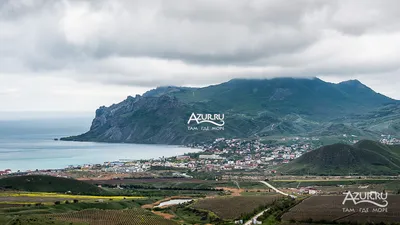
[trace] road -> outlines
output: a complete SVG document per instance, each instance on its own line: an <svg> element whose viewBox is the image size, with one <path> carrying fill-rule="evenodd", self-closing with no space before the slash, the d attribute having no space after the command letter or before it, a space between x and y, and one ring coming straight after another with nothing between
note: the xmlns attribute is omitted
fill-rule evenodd
<svg viewBox="0 0 400 225"><path fill-rule="evenodd" d="M267 186L272 189L276 192L286 196L289 196L293 198L295 198L298 196L290 195L279 190L270 184L264 181L258 181L261 183Z"/></svg>
<svg viewBox="0 0 400 225"><path fill-rule="evenodd" d="M264 181L258 181L261 183L267 186L272 189L276 192L285 196L289 196L293 198L295 198L298 196L290 195L279 190L270 184ZM244 224L245 225L252 225L253 220L256 219L256 220L262 215L266 212L270 210L270 208L269 208L265 210L256 215Z"/></svg>
<svg viewBox="0 0 400 225"><path fill-rule="evenodd" d="M248 221L245 223L243 224L246 225L252 225L253 220L256 219L256 220L262 215L266 212L270 210L270 208L269 208L265 210L256 215Z"/></svg>

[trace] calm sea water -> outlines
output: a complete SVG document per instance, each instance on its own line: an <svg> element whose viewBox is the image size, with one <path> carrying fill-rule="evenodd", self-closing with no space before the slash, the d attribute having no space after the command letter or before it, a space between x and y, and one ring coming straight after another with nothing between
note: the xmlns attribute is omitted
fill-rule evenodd
<svg viewBox="0 0 400 225"><path fill-rule="evenodd" d="M189 152L194 152L199 150L177 146L155 145L129 144L117 144L82 142L74 142L54 141L53 139L82 133L88 130L91 122L91 118L76 118L74 119L29 120L23 121L0 121L0 170L9 169L15 171L19 170L50 169L64 168L70 165L78 165L100 163L122 159L145 159L174 156Z"/></svg>

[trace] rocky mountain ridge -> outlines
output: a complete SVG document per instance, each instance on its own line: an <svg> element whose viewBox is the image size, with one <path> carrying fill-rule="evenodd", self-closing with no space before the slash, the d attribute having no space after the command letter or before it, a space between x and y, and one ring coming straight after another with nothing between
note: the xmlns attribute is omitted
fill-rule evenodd
<svg viewBox="0 0 400 225"><path fill-rule="evenodd" d="M107 142L146 143L167 144L184 144L209 141L219 137L232 138L239 138L281 135L336 135L346 132L368 137L379 135L383 131L395 134L399 133L400 110L396 109L400 102L375 92L360 82L355 80L336 84L325 82L317 78L309 79L278 78L267 80L259 80L237 79L220 84L201 88L176 87L172 86L158 88L149 91L143 95L130 96L122 102L107 107L103 106L96 110L96 116L89 131L84 134L61 139L63 140ZM225 125L223 130L205 130L201 125L191 124L199 129L190 130L187 123L191 113L225 114ZM378 126L389 122L393 125ZM375 122L377 126L366 126ZM377 117L370 116L375 112Z"/></svg>

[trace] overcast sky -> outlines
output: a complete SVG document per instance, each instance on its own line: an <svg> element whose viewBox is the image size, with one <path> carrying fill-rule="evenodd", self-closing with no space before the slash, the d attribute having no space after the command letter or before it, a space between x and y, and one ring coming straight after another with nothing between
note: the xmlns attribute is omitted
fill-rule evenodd
<svg viewBox="0 0 400 225"><path fill-rule="evenodd" d="M108 105L121 101L129 95L141 94L151 88L163 85L178 85L201 86L223 82L233 78L266 78L286 76L301 77L319 77L325 81L337 82L350 79L358 79L375 90L396 99L400 99L400 0L345 0L341 1L329 0L319 1L295 0L291 1L273 0L236 1L228 0L108 0L83 1L75 0L0 0L0 111L93 111L101 105Z"/></svg>

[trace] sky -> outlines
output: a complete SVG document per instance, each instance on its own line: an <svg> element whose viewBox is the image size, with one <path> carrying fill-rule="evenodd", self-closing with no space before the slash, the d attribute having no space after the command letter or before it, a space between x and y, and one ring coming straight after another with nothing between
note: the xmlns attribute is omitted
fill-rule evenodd
<svg viewBox="0 0 400 225"><path fill-rule="evenodd" d="M119 102L129 95L141 94L150 89L163 85L202 86L224 82L234 78L316 77L332 83L356 78L376 91L396 99L400 99L400 68L400 1L394 0L297 0L293 1L263 0L234 1L230 0L95 0L0 0L0 111L17 112L43 111L92 112L100 106Z"/></svg>

